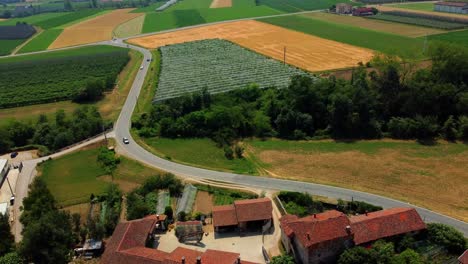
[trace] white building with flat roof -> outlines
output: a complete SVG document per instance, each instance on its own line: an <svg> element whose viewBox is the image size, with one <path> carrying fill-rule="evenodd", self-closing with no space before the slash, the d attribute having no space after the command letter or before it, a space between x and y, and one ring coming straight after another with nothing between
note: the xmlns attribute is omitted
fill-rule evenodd
<svg viewBox="0 0 468 264"><path fill-rule="evenodd" d="M0 203L0 214L3 215L7 214L8 212L8 203Z"/></svg>

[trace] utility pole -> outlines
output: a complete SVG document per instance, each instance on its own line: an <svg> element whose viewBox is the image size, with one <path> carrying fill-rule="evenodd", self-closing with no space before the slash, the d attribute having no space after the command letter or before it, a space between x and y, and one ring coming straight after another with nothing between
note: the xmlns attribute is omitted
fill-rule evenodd
<svg viewBox="0 0 468 264"><path fill-rule="evenodd" d="M108 146L108 142L106 130L105 132L104 128L104 124L102 124L102 130L104 134L106 146Z"/></svg>
<svg viewBox="0 0 468 264"><path fill-rule="evenodd" d="M14 193L11 186L7 175L6 178L6 179L9 187L12 195L14 196Z"/></svg>

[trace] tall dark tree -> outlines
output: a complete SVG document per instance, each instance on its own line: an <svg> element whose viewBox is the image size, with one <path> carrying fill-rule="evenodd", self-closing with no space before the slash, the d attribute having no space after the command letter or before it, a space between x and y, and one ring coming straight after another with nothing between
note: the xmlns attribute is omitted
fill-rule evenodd
<svg viewBox="0 0 468 264"><path fill-rule="evenodd" d="M0 256L1 256L14 250L15 246L14 236L12 235L9 223L9 218L7 214L0 214Z"/></svg>

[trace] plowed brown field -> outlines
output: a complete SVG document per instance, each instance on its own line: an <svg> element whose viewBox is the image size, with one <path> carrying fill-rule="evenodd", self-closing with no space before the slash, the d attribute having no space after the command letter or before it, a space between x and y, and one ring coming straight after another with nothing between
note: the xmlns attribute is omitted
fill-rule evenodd
<svg viewBox="0 0 468 264"><path fill-rule="evenodd" d="M95 18L90 19L66 28L54 42L50 45L48 49L53 49L84 44L108 40L112 39L112 31L120 24L139 16L144 15L140 13L130 13L128 12L134 9L119 9Z"/></svg>
<svg viewBox="0 0 468 264"><path fill-rule="evenodd" d="M320 71L351 67L355 66L359 62L366 62L370 60L375 53L371 50L365 49L321 38L290 30L280 27L256 21L249 20L245 21L232 22L206 26L173 32L153 35L129 40L130 43L142 46L148 48L156 48L167 45L206 39L213 39L217 38L229 40L242 46L278 60L283 60L285 46L287 50L286 62L297 67L310 71Z"/></svg>
<svg viewBox="0 0 468 264"><path fill-rule="evenodd" d="M213 0L210 6L210 8L220 8L231 7L232 5L232 0Z"/></svg>
<svg viewBox="0 0 468 264"><path fill-rule="evenodd" d="M412 37L419 37L428 35L445 33L448 31L433 28L410 25L379 20L362 18L363 17L349 16L338 15L327 13L311 13L303 16L308 16L326 21L343 24L355 26L363 28L395 34L400 35Z"/></svg>

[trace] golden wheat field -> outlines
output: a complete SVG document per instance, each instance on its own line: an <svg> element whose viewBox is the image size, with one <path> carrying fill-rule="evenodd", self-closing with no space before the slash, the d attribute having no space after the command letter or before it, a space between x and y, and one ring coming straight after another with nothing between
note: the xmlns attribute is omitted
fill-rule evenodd
<svg viewBox="0 0 468 264"><path fill-rule="evenodd" d="M142 46L148 48L157 48L162 46L187 42L206 39L213 39L217 38L229 40L244 47L265 55L279 60L283 60L285 47L286 49L286 62L297 67L310 71L320 71L352 67L361 62L367 62L373 57L374 51L330 40L325 39L260 22L251 20L246 20L199 27L173 32L152 35L128 40L130 43Z"/></svg>
<svg viewBox="0 0 468 264"><path fill-rule="evenodd" d="M79 23L66 28L64 30L54 42L50 45L48 49L53 49L65 47L91 43L108 40L112 39L113 32L116 27L125 22L142 15L141 13L129 13L132 9L118 9L100 16Z"/></svg>

